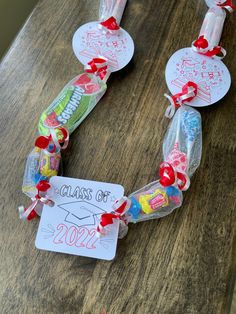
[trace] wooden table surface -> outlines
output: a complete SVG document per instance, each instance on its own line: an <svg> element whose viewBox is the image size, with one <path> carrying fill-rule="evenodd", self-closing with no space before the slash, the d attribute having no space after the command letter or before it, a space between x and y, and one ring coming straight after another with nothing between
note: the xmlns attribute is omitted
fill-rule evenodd
<svg viewBox="0 0 236 314"><path fill-rule="evenodd" d="M128 236L119 242L116 260L109 262L36 250L34 244L38 220L28 223L18 220L17 205L28 204L29 200L20 192L26 157L33 147L39 116L67 82L83 70L72 51L71 39L78 26L98 18L98 0L44 0L39 3L15 40L0 66L1 150L0 290L0 313L180 313L228 313L230 306L235 276L235 244L236 148L235 98L236 66L235 58L236 48L236 15L228 15L223 35L223 45L227 50L228 54L224 61L230 70L232 77L232 85L229 93L219 104L200 110L203 122L203 151L201 164L192 181L191 187L185 194L184 205L165 219L149 221L130 226ZM129 0L121 25L133 36L136 47L134 58L126 69L113 74L109 81L108 92L89 116L71 136L72 147L64 159L64 176L118 183L124 185L127 194L154 180L156 171L162 159L162 142L168 123L164 113L167 103L163 96L167 89L164 77L165 66L169 57L178 49L189 46L198 35L207 8L204 1L174 0Z"/></svg>

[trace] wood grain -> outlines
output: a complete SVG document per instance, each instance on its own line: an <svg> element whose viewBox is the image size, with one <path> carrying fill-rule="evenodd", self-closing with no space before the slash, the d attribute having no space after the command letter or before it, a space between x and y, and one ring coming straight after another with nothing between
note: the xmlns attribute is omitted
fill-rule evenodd
<svg viewBox="0 0 236 314"><path fill-rule="evenodd" d="M203 122L203 153L201 165L194 177L189 191L185 194L184 205L169 216L160 220L150 221L130 226L128 236L119 242L117 256L113 262L106 262L85 258L39 251L33 246L38 222L24 223L18 220L17 206L29 202L21 192L21 186L26 157L33 146L40 114L56 96L66 82L82 71L82 67L76 59L71 48L71 38L78 26L86 22L98 19L98 0L43 0L38 4L0 65L1 143L1 197L0 244L1 250L0 265L0 313L159 313L163 314L210 313L229 313L235 275L235 242L236 219L235 210L236 182L236 128L235 119L236 87L236 65L235 61L236 41L235 15L228 16L223 36L223 43L228 52L225 62L232 75L232 86L230 92L219 104L201 110ZM207 8L204 1L174 0L129 0L121 25L133 36L136 47L135 56L127 68L112 75L107 93L87 119L71 137L72 145L69 153L64 158L64 176L121 183L129 193L153 180L158 166L162 159L161 146L168 122L163 113L167 105L162 93L167 92L164 76L166 62L173 52L180 48L189 46L197 36Z"/></svg>

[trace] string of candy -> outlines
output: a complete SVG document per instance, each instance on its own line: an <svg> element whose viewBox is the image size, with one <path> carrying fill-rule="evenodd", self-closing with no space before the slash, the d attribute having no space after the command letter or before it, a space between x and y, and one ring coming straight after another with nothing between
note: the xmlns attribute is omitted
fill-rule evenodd
<svg viewBox="0 0 236 314"><path fill-rule="evenodd" d="M199 113L189 106L198 94L199 86L193 81L188 81L182 88L181 92L171 96L164 94L171 102L165 113L168 118L172 118L163 143L163 161L160 165L158 172L160 179L117 201L114 205L111 212L102 214L97 229L98 235L106 235L110 227L117 219L120 223L120 238L127 233L128 223L163 217L182 205L182 192L187 190L190 185L190 178L199 166L201 158L201 117ZM23 191L33 200L29 208L19 207L20 218L30 220L41 214L44 203L52 207L53 203L49 196L51 188L49 178L58 174L61 150L68 148L69 136L85 117L85 112L90 112L106 91L106 82L110 74L107 57L99 54L88 62L84 69L85 73L77 77L68 84L63 91L42 115L40 119L39 128L40 135L35 142L35 148L28 159L26 167L26 173L30 170L38 175L36 182L32 182L31 178L23 186ZM212 39L203 28L198 39L193 42L192 47L194 51L208 57L221 58L225 56L226 52L219 44L219 36ZM101 32L114 34L120 30L119 23L126 1L118 0L113 8L114 16L108 16L97 25ZM230 11L235 9L231 1L226 0L223 4L216 6L211 10L219 10L219 17L224 23L224 8ZM65 109L61 114L59 105L65 99L69 99ZM83 97L84 90L91 95L88 105ZM75 102L79 99L82 112L78 110ZM55 119L55 107L59 110L58 120ZM109 11L107 6L105 12Z"/></svg>
<svg viewBox="0 0 236 314"><path fill-rule="evenodd" d="M197 111L185 104L191 105L191 101L197 96L198 90L198 85L192 81L188 81L182 88L181 92L171 96L167 94L163 94L170 102L170 106L166 109L165 116L169 118L174 117L167 132L165 140L163 144L164 162L160 163L159 174L159 180L152 183L126 197L124 197L114 205L112 212L102 215L97 230L98 236L105 236L109 231L108 226L113 224L117 219L121 222L120 229L123 229L130 222L136 222L144 220L162 217L170 213L176 208L180 207L182 203L182 191L186 191L190 185L190 177L195 171L200 163L201 155L201 116ZM226 54L226 50L216 43L220 40L221 32L219 38L210 38L205 32L204 25L201 30L199 38L193 42L192 47L193 51L211 57L222 59ZM210 9L208 12L219 10L219 15L224 23L225 15L223 8L232 12L236 7L232 5L232 1L227 0L224 3ZM198 151L198 154L192 158L192 154ZM182 138L178 144L176 138ZM214 32L212 36L217 36ZM173 134L176 134L175 139Z"/></svg>
<svg viewBox="0 0 236 314"><path fill-rule="evenodd" d="M90 96L90 102L87 106L92 102L96 104L105 92L106 88L106 82L110 74L108 66L108 59L98 53L97 57L91 59L84 68L85 73L77 77L66 86L62 92L51 105L48 109L50 114L46 113L41 116L42 122L40 118L39 130L40 136L38 136L35 142L35 148L31 153L28 158L25 171L24 180L22 189L24 193L30 197L32 202L26 209L23 205L18 207L20 218L24 220L30 220L41 215L44 204L51 205L54 203L49 197L52 186L48 182L50 178L58 173L61 156L61 151L67 148L69 141L69 136L78 125L85 117L85 113L88 114L89 108L91 112L92 106L88 107L82 114L78 111L78 121L73 120L78 107L84 107L80 104L84 89ZM120 28L119 23L127 0L114 1L114 7L111 8L114 15L107 18L107 10L111 9L110 4L101 1L101 14L103 18L98 25L98 29L105 34L116 34ZM69 99L65 109L62 114L57 117L54 109L61 105L65 99ZM73 122L70 124L70 119ZM71 96L72 87L73 91Z"/></svg>

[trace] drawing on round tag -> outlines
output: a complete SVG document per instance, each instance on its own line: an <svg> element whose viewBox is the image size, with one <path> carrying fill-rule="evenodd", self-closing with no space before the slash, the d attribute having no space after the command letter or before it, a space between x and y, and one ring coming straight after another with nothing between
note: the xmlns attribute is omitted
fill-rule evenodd
<svg viewBox="0 0 236 314"><path fill-rule="evenodd" d="M221 60L204 56L193 51L192 48L184 48L179 50L172 55L167 64L165 74L167 85L170 91L173 95L179 93L184 85L190 80L198 85L198 89L197 96L188 104L194 107L201 107L211 105L215 103L224 97L230 88L231 80L230 74L227 68Z"/></svg>
<svg viewBox="0 0 236 314"><path fill-rule="evenodd" d="M119 70L126 66L132 58L134 51L134 45L133 41L131 37L125 30L121 28L114 33L107 32L99 28L99 22L91 22L81 26L75 33L73 37L72 44L74 52L76 56L83 65L85 65L94 58L101 57L106 58L109 71L114 72Z"/></svg>
<svg viewBox="0 0 236 314"><path fill-rule="evenodd" d="M223 4L225 1L226 0L205 0L206 3L209 8L210 6L210 8L215 6L219 4Z"/></svg>

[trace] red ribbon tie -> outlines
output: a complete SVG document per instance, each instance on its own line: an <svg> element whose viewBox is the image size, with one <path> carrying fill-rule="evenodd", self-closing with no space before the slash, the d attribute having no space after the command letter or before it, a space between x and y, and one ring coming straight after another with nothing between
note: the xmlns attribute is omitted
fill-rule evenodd
<svg viewBox="0 0 236 314"><path fill-rule="evenodd" d="M97 57L99 58L94 58L89 62L88 63L86 67L85 65L85 71L88 73L92 73L100 77L100 78L102 81L105 77L107 73L107 59L106 59L102 57Z"/></svg>
<svg viewBox="0 0 236 314"><path fill-rule="evenodd" d="M101 29L105 29L107 31L112 34L119 30L120 28L116 20L112 15L111 17L104 21L99 24L99 28Z"/></svg>
<svg viewBox="0 0 236 314"><path fill-rule="evenodd" d="M229 12L234 12L232 11L236 9L236 5L233 5L233 1L231 0L226 0L225 2L221 4L217 4L219 7L227 9Z"/></svg>
<svg viewBox="0 0 236 314"><path fill-rule="evenodd" d="M30 206L27 208L26 208L23 206L19 206L18 209L20 217L20 219L25 220L31 220L37 217L38 216L38 212L37 210L42 208L44 204L46 204L50 206L54 206L54 202L46 197L45 195L46 191L52 186L45 180L41 180L36 186L38 193L33 199L32 197L32 202Z"/></svg>
<svg viewBox="0 0 236 314"><path fill-rule="evenodd" d="M159 170L160 181L160 183L163 187L167 187L173 185L177 185L177 186L179 189L180 190L186 191L189 187L190 185L190 181L188 176L184 173L176 171L173 166L170 163L166 162L161 163Z"/></svg>
<svg viewBox="0 0 236 314"><path fill-rule="evenodd" d="M123 197L113 205L113 207L114 211L110 213L106 213L101 215L100 222L98 226L97 225L97 230L98 236L107 234L104 231L105 227L109 225L113 224L113 219L118 219L119 221L128 209L129 209L131 201L126 197Z"/></svg>
<svg viewBox="0 0 236 314"><path fill-rule="evenodd" d="M53 143L53 147L51 148L49 152L52 153L54 153L57 149L57 148L61 149L65 149L67 147L69 140L69 133L66 128L62 127L57 129L61 131L62 136L59 140L58 138L55 129L50 129L50 135L48 136L42 136L42 135L37 138L35 142L35 146L41 149L47 149L50 143Z"/></svg>
<svg viewBox="0 0 236 314"><path fill-rule="evenodd" d="M216 57L220 59L223 59L226 55L226 50L222 47L221 46L209 47L209 44L207 39L202 35L196 40L192 43L192 47L195 52L202 54L209 57ZM221 57L220 55L221 53Z"/></svg>
<svg viewBox="0 0 236 314"><path fill-rule="evenodd" d="M172 96L167 95L169 94L164 94L164 95L170 102L170 104L166 110L165 115L168 118L172 118L175 112L175 109L180 107L184 102L189 102L195 98L197 96L198 88L197 84L191 81L188 81L182 88L182 92L174 95Z"/></svg>

